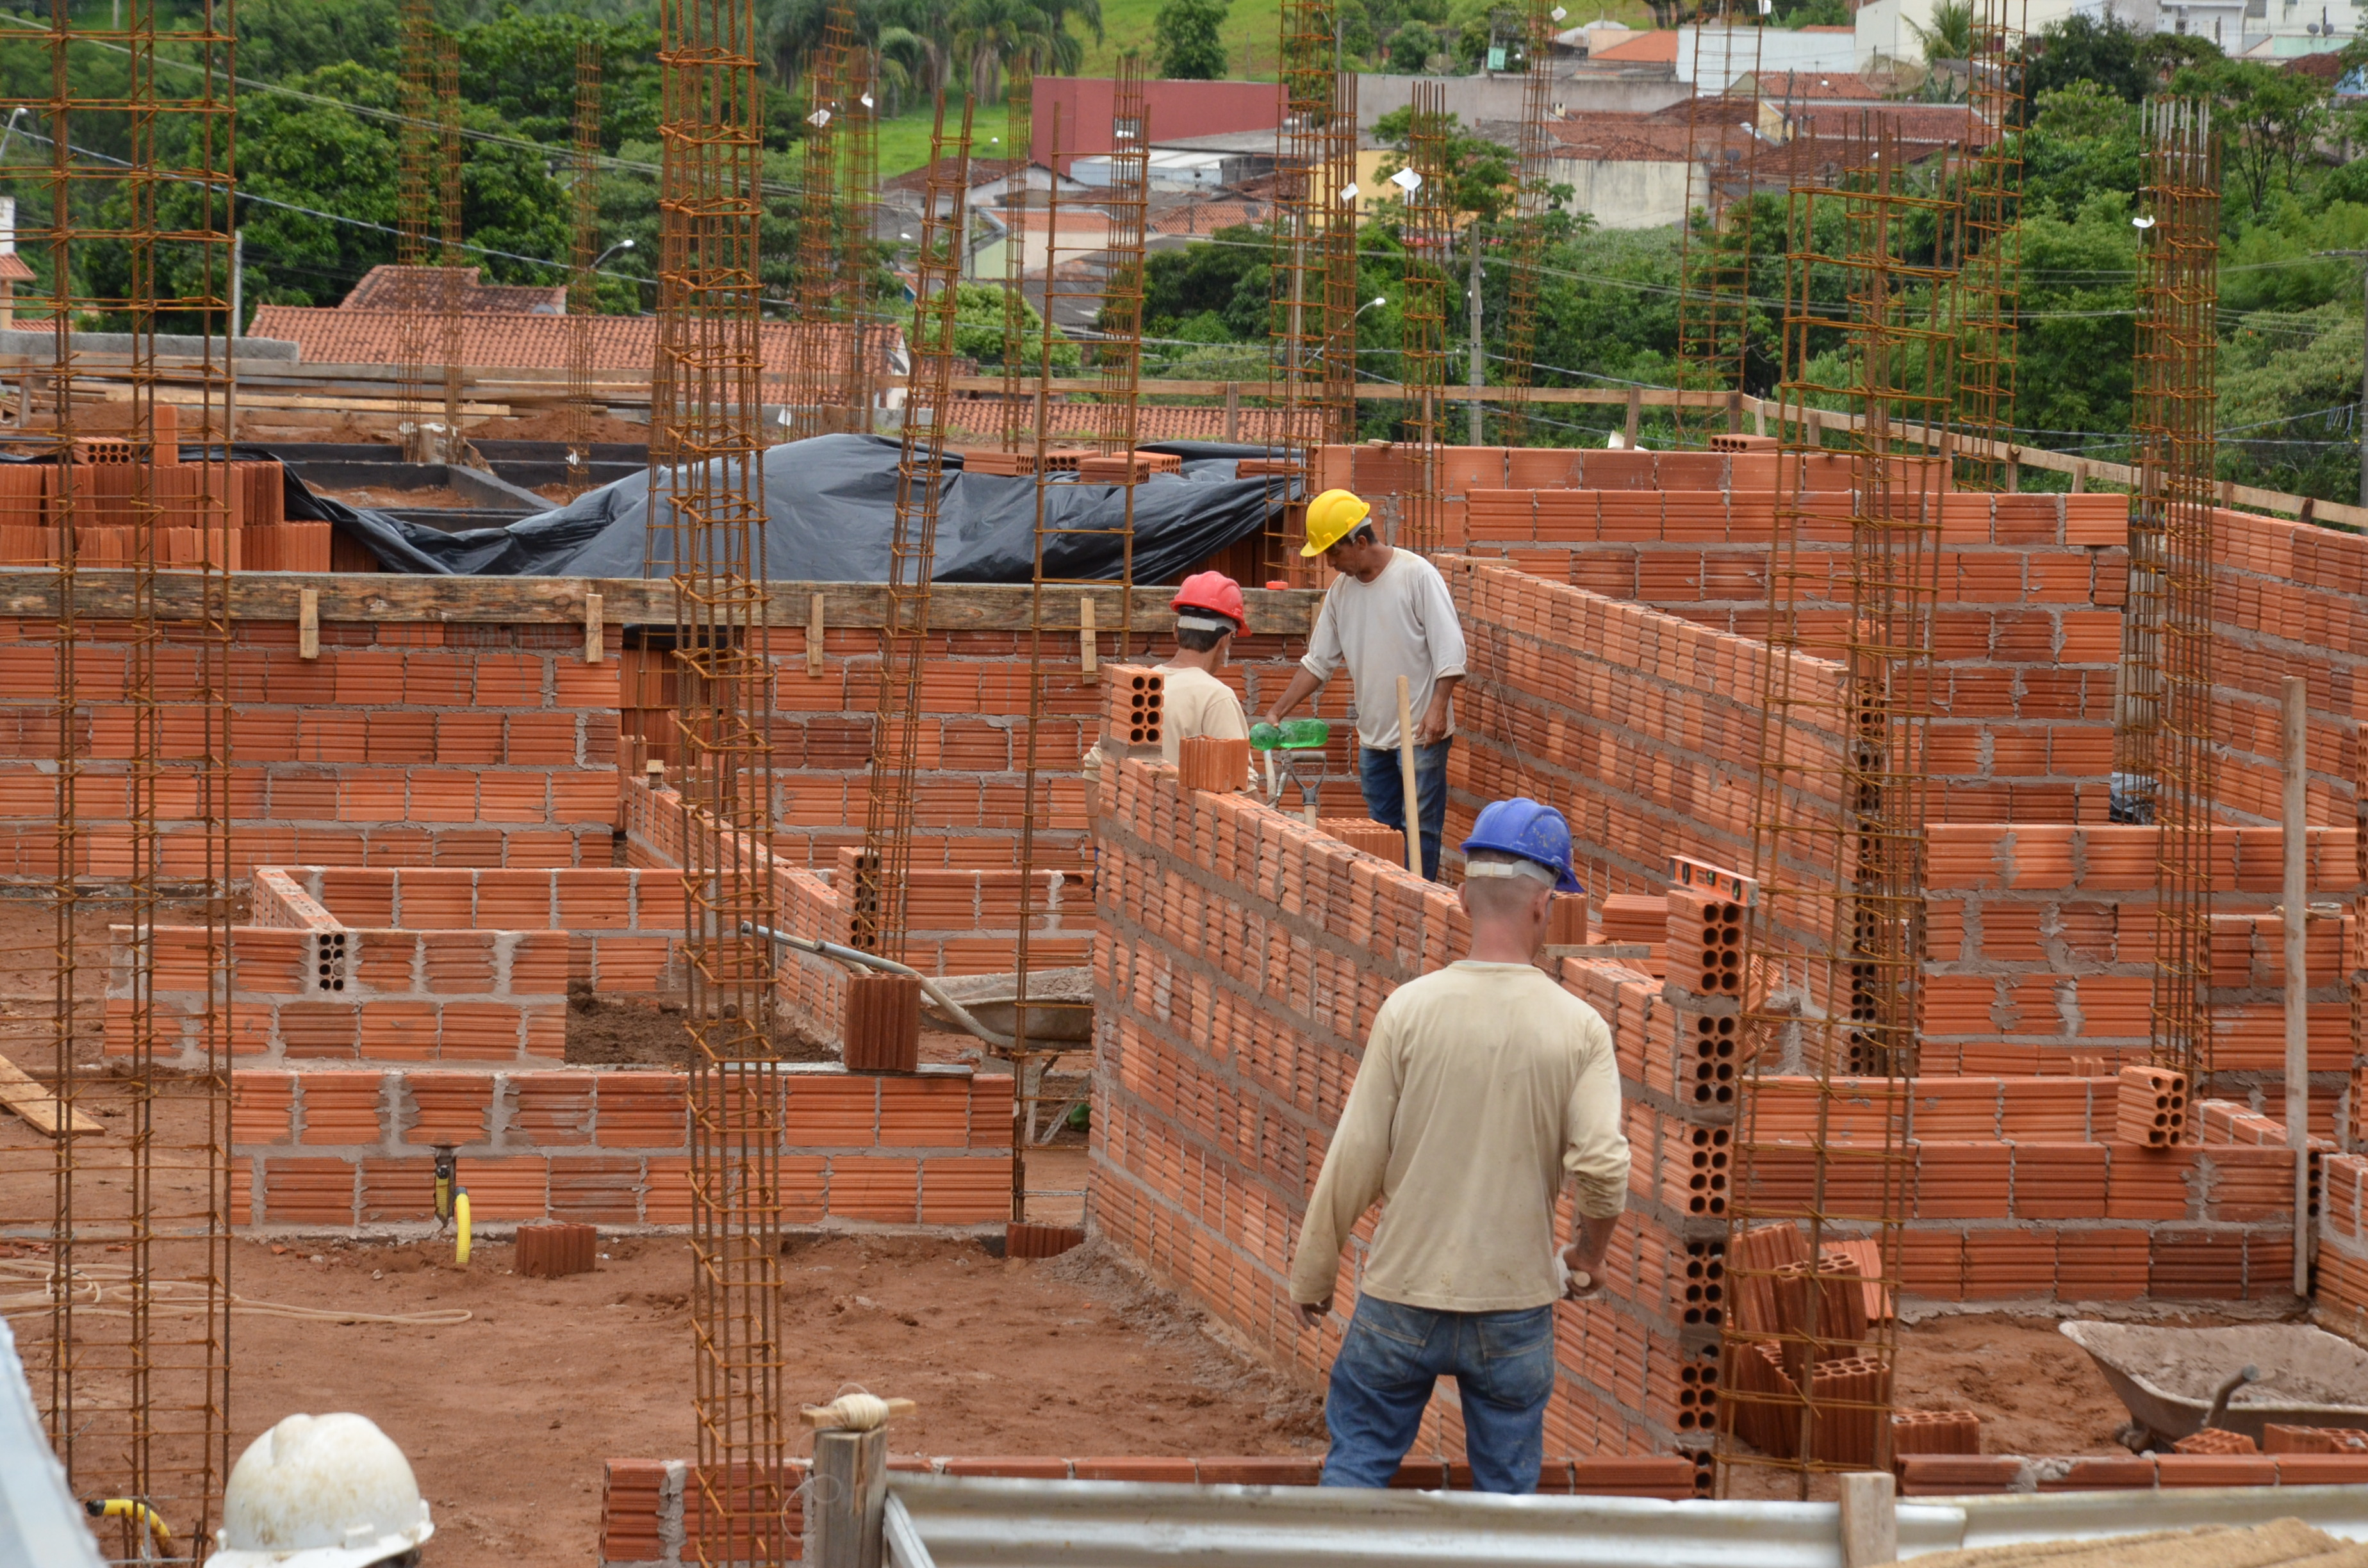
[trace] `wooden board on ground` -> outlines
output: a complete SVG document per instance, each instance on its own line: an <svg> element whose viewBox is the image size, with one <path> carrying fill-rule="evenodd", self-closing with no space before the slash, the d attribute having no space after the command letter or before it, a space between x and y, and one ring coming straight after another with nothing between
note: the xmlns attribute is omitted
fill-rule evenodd
<svg viewBox="0 0 2368 1568"><path fill-rule="evenodd" d="M51 1091L4 1057L0 1057L0 1102L44 1136L60 1137L63 1107ZM71 1134L76 1136L103 1133L104 1126L77 1111L72 1113Z"/></svg>

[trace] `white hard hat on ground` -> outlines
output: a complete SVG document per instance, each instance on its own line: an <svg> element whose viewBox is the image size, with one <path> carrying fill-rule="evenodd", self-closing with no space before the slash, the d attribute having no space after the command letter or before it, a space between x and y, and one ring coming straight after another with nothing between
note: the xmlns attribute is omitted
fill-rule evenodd
<svg viewBox="0 0 2368 1568"><path fill-rule="evenodd" d="M235 1464L226 1484L217 1552L207 1560L211 1568L368 1568L404 1556L432 1537L434 1527L408 1461L398 1446L367 1417L354 1414L299 1415L289 1415L249 1445Z"/></svg>

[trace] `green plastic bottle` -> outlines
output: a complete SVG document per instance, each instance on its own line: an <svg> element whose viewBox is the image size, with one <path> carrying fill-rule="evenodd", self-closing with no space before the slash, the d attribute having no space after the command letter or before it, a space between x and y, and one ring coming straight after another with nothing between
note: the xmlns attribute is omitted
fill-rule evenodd
<svg viewBox="0 0 2368 1568"><path fill-rule="evenodd" d="M1329 742L1328 722L1314 718L1290 719L1280 726L1263 722L1251 726L1249 740L1253 749L1262 751L1280 749L1310 749L1323 746Z"/></svg>

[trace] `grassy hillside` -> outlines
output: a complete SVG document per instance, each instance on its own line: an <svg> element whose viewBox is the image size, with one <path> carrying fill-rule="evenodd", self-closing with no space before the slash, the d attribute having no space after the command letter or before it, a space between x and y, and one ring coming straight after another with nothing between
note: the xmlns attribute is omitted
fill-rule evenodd
<svg viewBox="0 0 2368 1568"><path fill-rule="evenodd" d="M1275 76L1280 0L1234 0L1222 33L1228 56L1228 76L1236 79L1273 80ZM1082 75L1099 76L1114 74L1120 56L1129 49L1142 52L1150 67L1155 19L1163 0L1102 0L1106 41L1097 46L1089 40Z"/></svg>

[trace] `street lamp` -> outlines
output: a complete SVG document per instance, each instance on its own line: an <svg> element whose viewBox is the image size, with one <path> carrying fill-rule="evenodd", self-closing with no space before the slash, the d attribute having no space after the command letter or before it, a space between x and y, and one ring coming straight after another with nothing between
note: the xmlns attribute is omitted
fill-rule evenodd
<svg viewBox="0 0 2368 1568"><path fill-rule="evenodd" d="M590 265L588 270L597 272L604 262L618 252L633 249L636 242L630 238L625 238L612 244L599 254Z"/></svg>

